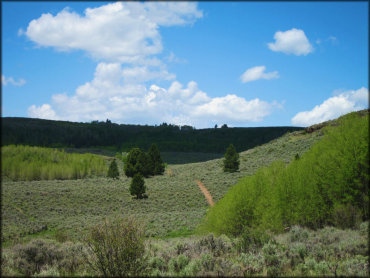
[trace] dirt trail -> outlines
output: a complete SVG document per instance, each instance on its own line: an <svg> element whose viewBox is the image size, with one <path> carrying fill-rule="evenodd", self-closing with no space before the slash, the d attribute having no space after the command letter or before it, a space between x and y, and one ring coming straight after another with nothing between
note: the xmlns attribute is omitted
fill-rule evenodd
<svg viewBox="0 0 370 278"><path fill-rule="evenodd" d="M210 206L214 206L214 203L211 195L207 189L203 184L201 181L197 180L194 181L198 184L198 185L208 202Z"/></svg>

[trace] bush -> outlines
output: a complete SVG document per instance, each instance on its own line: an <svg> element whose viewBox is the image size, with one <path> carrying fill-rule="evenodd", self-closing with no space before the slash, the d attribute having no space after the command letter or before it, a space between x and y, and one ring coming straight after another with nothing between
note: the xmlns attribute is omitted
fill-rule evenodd
<svg viewBox="0 0 370 278"><path fill-rule="evenodd" d="M51 243L42 240L36 239L25 245L16 245L13 249L14 263L13 267L19 271L22 275L30 276L41 272L42 267L49 265L50 266L63 259L64 255L55 244Z"/></svg>
<svg viewBox="0 0 370 278"><path fill-rule="evenodd" d="M91 231L87 239L87 244L92 256L88 262L92 269L101 275L121 277L126 276L137 276L142 275L145 273L147 265L147 259L145 255L144 236L144 232L141 226L136 221L131 218L126 219L116 219L111 221L107 220L104 223L96 225Z"/></svg>
<svg viewBox="0 0 370 278"><path fill-rule="evenodd" d="M119 173L116 161L114 160L113 160L110 165L109 169L108 170L107 176L111 178L117 178L118 180L119 176Z"/></svg>
<svg viewBox="0 0 370 278"><path fill-rule="evenodd" d="M131 182L130 187L130 194L132 195L136 195L137 199L139 199L143 198L143 194L144 194L146 189L145 187L145 183L143 177L140 173L136 174L135 174Z"/></svg>
<svg viewBox="0 0 370 278"><path fill-rule="evenodd" d="M344 205L337 205L334 209L333 215L333 219L334 225L343 229L350 228L355 228L359 226L361 222L361 212L353 206L351 204L348 204Z"/></svg>

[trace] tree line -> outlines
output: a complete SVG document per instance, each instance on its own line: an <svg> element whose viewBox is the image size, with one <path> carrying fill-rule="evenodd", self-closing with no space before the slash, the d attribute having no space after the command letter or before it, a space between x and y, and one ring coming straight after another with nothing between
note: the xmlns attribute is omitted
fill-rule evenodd
<svg viewBox="0 0 370 278"><path fill-rule="evenodd" d="M51 147L74 147L78 148L87 147L103 147L110 148L115 151L127 152L136 147L147 151L153 142L162 151L199 152L220 153L224 153L228 145L232 143L240 152L268 142L285 134L285 133L303 129L298 127L267 127L245 128L228 128L226 124L220 128L196 129L190 126L180 126L164 123L158 126L115 124L108 120L104 122L79 123L73 122L47 120L27 118L17 118L7 117L2 119L2 145L18 144L25 145Z"/></svg>

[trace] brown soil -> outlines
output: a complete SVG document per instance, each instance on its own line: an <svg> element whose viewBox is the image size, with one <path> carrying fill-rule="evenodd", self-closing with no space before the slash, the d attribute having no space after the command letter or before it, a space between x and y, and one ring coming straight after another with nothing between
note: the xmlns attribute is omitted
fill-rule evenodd
<svg viewBox="0 0 370 278"><path fill-rule="evenodd" d="M214 206L214 203L211 195L207 189L203 184L201 181L197 180L194 181L198 184L198 185L208 202L210 206Z"/></svg>

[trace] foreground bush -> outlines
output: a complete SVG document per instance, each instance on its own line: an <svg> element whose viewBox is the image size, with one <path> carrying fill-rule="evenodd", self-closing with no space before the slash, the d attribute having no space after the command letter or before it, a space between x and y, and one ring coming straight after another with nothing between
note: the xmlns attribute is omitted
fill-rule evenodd
<svg viewBox="0 0 370 278"><path fill-rule="evenodd" d="M91 175L98 176L105 176L107 172L107 167L103 158L92 154L76 154L66 153L57 149L25 146L17 146L12 145L2 147L2 152L1 156L2 160L1 175L5 176L14 181L23 180L43 180L66 179L77 179L84 178Z"/></svg>
<svg viewBox="0 0 370 278"><path fill-rule="evenodd" d="M102 224L96 225L91 231L87 239L87 244L92 255L88 262L92 269L96 271L99 275L119 277L132 276L138 276L144 274L147 262L145 257L144 234L143 230L137 222L131 218L126 219L107 220Z"/></svg>

